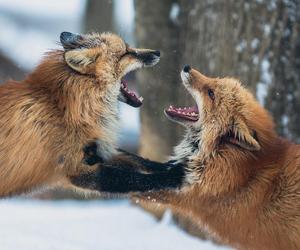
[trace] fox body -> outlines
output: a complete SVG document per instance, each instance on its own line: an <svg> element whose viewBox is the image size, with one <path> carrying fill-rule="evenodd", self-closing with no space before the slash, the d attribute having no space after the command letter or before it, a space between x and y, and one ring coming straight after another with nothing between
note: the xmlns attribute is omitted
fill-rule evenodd
<svg viewBox="0 0 300 250"><path fill-rule="evenodd" d="M131 155L131 160L137 164L135 173L131 169L127 175L131 175L130 183L135 182L135 186L131 185L131 189L126 187L125 192L136 191L142 192L141 198L153 200L163 203L188 216L196 223L207 229L210 234L221 242L238 249L300 249L300 146L292 143L278 136L275 131L272 119L266 110L262 108L249 91L242 86L238 80L231 78L211 78L204 75L189 66L185 66L181 74L184 85L191 94L197 103L197 107L179 108L171 106L164 111L171 120L178 122L186 127L187 132L182 142L176 147L170 161L166 163L156 163ZM148 173L143 174L142 166L147 169ZM110 176L117 175L115 169ZM127 162L123 165L131 165ZM110 191L116 191L116 187Z"/></svg>
<svg viewBox="0 0 300 250"><path fill-rule="evenodd" d="M175 148L173 160L187 162L185 176L181 192L172 192L162 196L165 201L175 208L191 215L194 221L204 226L216 237L222 242L239 249L300 249L300 147L278 136L275 131L272 119L266 110L262 108L249 91L244 88L237 79L229 78L209 78L186 65L181 74L184 85L195 99L197 106L193 115L188 112L181 112L176 108L171 107L165 111L169 118L183 124L187 127L187 135L181 144Z"/></svg>
<svg viewBox="0 0 300 250"><path fill-rule="evenodd" d="M82 147L95 138L101 139L101 145L97 145L104 159L108 159L116 153L117 134L118 128L118 99L136 107L141 105L141 100L133 93L128 91L127 86L121 80L128 72L144 66L151 66L157 63L159 59L159 52L151 50L142 50L130 48L121 38L116 35L108 33L98 34L77 35L64 31L59 38L64 49L50 52L31 74L22 82L9 81L0 86L0 197L24 192L43 185L47 185L59 182L65 185L70 184L69 177L79 175L85 172L95 171L82 163L83 154Z"/></svg>

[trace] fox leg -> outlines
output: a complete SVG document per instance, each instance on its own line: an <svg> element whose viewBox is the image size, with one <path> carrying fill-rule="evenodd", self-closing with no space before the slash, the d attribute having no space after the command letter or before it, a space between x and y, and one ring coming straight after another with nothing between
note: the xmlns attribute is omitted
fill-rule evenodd
<svg viewBox="0 0 300 250"><path fill-rule="evenodd" d="M151 172L155 172L156 173L161 171L164 172L171 166L174 166L175 162L173 161L169 161L165 163L162 163L149 160L121 149L118 149L120 155L116 156L127 158L130 162L128 163L126 167L130 167L131 166L133 167L133 161L135 166L134 167L136 168L138 167L145 171ZM83 162L90 166L95 164L98 163L103 163L104 161L98 149L99 145L100 142L93 141L86 145L83 149L84 153L84 157ZM117 158L114 162L115 166L116 165L125 160L120 159L120 161L119 162ZM112 166L112 161L111 164Z"/></svg>
<svg viewBox="0 0 300 250"><path fill-rule="evenodd" d="M162 167L164 164L164 170L154 171L151 173L140 171L141 168L136 168L136 162L129 163L131 162L127 159L123 161L119 160L116 162L98 164L96 170L88 173L83 173L79 175L70 177L70 180L72 184L78 187L85 188L102 192L118 193L141 192L162 190L171 189L176 189L181 187L185 179L184 166L181 164L177 164L148 162L149 166L157 164Z"/></svg>

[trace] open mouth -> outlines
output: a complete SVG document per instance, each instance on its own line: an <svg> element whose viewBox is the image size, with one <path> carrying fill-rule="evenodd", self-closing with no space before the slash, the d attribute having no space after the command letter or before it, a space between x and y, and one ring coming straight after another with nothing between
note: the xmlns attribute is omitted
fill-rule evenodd
<svg viewBox="0 0 300 250"><path fill-rule="evenodd" d="M140 107L143 103L143 98L142 96L138 97L136 93L128 88L128 86L127 82L123 79L121 81L121 87L120 89L121 93L121 97L118 99L121 101L128 104L129 105L136 108Z"/></svg>
<svg viewBox="0 0 300 250"><path fill-rule="evenodd" d="M198 121L199 119L199 110L197 105L196 105L189 107L175 107L171 105L170 107L164 110L168 118L175 121L182 123L194 123ZM185 88L188 80L188 72L191 68L189 66L185 66L184 70L181 73L182 82ZM188 88L187 87L188 93L192 94L190 89Z"/></svg>
<svg viewBox="0 0 300 250"><path fill-rule="evenodd" d="M199 117L199 113L198 108L197 106L189 107L182 107L184 108L170 106L168 109L165 109L165 112L171 119L179 121L183 121L194 122L198 121Z"/></svg>

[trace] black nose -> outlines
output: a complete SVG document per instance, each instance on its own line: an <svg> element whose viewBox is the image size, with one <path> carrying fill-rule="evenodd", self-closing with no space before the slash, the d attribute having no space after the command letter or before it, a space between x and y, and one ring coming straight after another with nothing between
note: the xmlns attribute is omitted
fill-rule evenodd
<svg viewBox="0 0 300 250"><path fill-rule="evenodd" d="M153 54L159 57L160 57L160 52L161 51L157 50L153 52Z"/></svg>
<svg viewBox="0 0 300 250"><path fill-rule="evenodd" d="M183 68L183 71L187 73L191 70L191 67L189 65L185 65Z"/></svg>

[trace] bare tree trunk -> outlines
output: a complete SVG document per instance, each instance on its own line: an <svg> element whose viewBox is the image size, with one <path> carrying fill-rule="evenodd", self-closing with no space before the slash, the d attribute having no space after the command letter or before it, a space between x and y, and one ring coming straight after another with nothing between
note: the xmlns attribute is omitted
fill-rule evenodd
<svg viewBox="0 0 300 250"><path fill-rule="evenodd" d="M98 31L96 32L112 31L114 30L113 9L113 0L88 0L87 2L85 16L85 26L84 28L85 32L89 32Z"/></svg>
<svg viewBox="0 0 300 250"><path fill-rule="evenodd" d="M179 84L179 69L186 63L195 67L206 74L213 76L234 76L240 78L242 82L246 84L273 115L279 133L300 142L300 116L298 112L300 105L300 30L300 4L298 0L257 1L211 0L178 0L168 0L164 1L136 0L136 35L138 45L161 49L163 53L161 63L153 70L144 71L138 74L138 81L142 93L147 93L145 104L141 112L141 140L140 151L142 155L160 160L170 153L172 146L178 141L181 134L178 126L169 123L164 116L162 110L170 104L179 104L186 103L185 98L186 93ZM172 11L177 8L179 12L179 18L172 21Z"/></svg>
<svg viewBox="0 0 300 250"><path fill-rule="evenodd" d="M288 1L278 1L276 7L276 18L270 33L271 41L267 53L265 53L265 58L270 62L269 73L272 81L268 89L268 93L266 101L267 108L269 108L273 115L279 132L284 135L300 143L300 88L300 2L297 0L292 0Z"/></svg>
<svg viewBox="0 0 300 250"><path fill-rule="evenodd" d="M179 81L179 53L178 48L179 42L178 38L179 32L179 26L170 19L170 13L177 1L171 0L135 0L136 14L136 34L137 46L141 47L152 48L161 50L162 54L161 63L152 69L148 69L137 73L137 81L142 94L146 96L141 112L141 129L140 154L157 160L164 160L166 156L170 154L172 146L176 144L180 131L179 127L172 124L166 119L162 110L171 104L178 103L182 103L182 97L178 93L182 93Z"/></svg>

